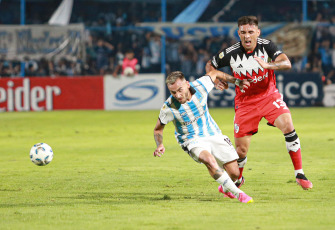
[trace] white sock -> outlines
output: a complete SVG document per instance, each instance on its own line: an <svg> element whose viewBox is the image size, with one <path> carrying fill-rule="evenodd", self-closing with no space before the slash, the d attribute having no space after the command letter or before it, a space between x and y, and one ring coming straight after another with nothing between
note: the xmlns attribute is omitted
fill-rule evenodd
<svg viewBox="0 0 335 230"><path fill-rule="evenodd" d="M241 178L236 180L234 183L241 183L243 178L242 176Z"/></svg>
<svg viewBox="0 0 335 230"><path fill-rule="evenodd" d="M298 169L300 170L295 170L295 175L296 177L298 173L304 174L303 169Z"/></svg>
<svg viewBox="0 0 335 230"><path fill-rule="evenodd" d="M220 185L221 183L224 192L230 192L234 194L237 198L239 197L239 193L242 193L243 191L236 187L236 186L229 176L226 172L227 171L224 171L221 177L216 180Z"/></svg>
<svg viewBox="0 0 335 230"><path fill-rule="evenodd" d="M244 168L244 167L247 162L247 155L245 158L241 159L239 159L237 160L239 168Z"/></svg>

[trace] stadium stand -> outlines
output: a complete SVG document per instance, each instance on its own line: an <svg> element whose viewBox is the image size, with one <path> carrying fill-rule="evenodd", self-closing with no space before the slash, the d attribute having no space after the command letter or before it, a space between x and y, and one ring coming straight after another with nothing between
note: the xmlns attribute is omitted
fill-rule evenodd
<svg viewBox="0 0 335 230"><path fill-rule="evenodd" d="M132 50L140 65L140 73L159 72L161 63L160 36L149 31L134 29L138 22L161 22L161 0L145 1L99 1L88 0L74 2L70 23L84 23L87 34L85 45L86 53L85 59L72 58L50 59L42 58L35 61L28 57L24 59L26 76L64 76L112 74L123 59L127 50ZM335 81L335 1L308 1L308 21L317 24L306 57L306 61L298 57L291 57L293 67L291 72L322 72L324 84L329 84ZM256 14L262 22L295 22L300 23L302 19L301 11L302 7L300 1L278 1L254 0L246 1L212 0L205 12L200 18L198 22L234 22L243 14ZM187 75L198 75L204 72L204 66L207 60L221 47L228 46L237 41L231 36L209 37L198 40L184 41L168 38L166 42L166 67L167 72L180 69ZM32 1L26 0L26 25L45 24L61 1L48 0L44 1ZM20 1L0 1L0 25L13 25L20 24L20 14L12 14L20 8ZM6 60L6 56L2 55L0 59L0 77L7 77L20 76L20 60ZM183 1L174 1L167 1L167 21L171 21L192 2L191 0ZM233 3L228 12L215 17L219 10L229 3Z"/></svg>

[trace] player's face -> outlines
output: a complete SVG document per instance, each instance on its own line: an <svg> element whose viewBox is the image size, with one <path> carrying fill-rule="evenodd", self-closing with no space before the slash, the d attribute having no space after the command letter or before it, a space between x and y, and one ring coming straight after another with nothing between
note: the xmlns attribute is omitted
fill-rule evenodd
<svg viewBox="0 0 335 230"><path fill-rule="evenodd" d="M247 24L248 25L243 25L239 26L238 32L242 45L246 51L253 51L255 48L257 44L257 38L259 37L260 33L259 27L255 25L251 25Z"/></svg>
<svg viewBox="0 0 335 230"><path fill-rule="evenodd" d="M186 103L187 100L188 102L191 98L190 86L189 82L185 80L177 79L174 84L168 84L168 88L172 96L176 99L182 104Z"/></svg>

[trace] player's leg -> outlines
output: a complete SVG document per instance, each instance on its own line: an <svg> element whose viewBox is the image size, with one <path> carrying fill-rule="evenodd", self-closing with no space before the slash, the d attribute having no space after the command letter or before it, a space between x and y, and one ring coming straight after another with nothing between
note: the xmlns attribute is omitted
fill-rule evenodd
<svg viewBox="0 0 335 230"><path fill-rule="evenodd" d="M253 202L252 198L245 194L243 191L236 187L234 183L226 172L220 168L215 158L210 152L199 147L195 147L190 150L190 155L194 158L195 158L206 166L210 175L221 185L224 192L231 192L240 202L247 203Z"/></svg>
<svg viewBox="0 0 335 230"><path fill-rule="evenodd" d="M213 136L207 138L207 142L211 144L211 152L220 168L225 170L234 183L236 182L239 176L239 170L237 162L238 156L236 151L228 136L224 135L219 135ZM237 198L236 197L233 193L226 189L221 185L218 188L219 192L223 193L225 197L233 198Z"/></svg>
<svg viewBox="0 0 335 230"><path fill-rule="evenodd" d="M236 160L223 164L224 171L225 170L227 172L230 177L234 182L238 180L240 172L239 169L238 165L237 160Z"/></svg>
<svg viewBox="0 0 335 230"><path fill-rule="evenodd" d="M286 143L286 147L289 154L291 158L295 171L296 180L298 184L302 186L303 189L308 190L306 189L310 189L313 187L312 183L308 180L304 174L304 172L302 166L302 161L301 152L300 141L296 132L294 128L292 119L290 113L285 113L278 116L278 118L274 121L274 125L280 129L284 135Z"/></svg>
<svg viewBox="0 0 335 230"><path fill-rule="evenodd" d="M239 173L239 168L237 162L237 160L233 160L233 161L223 164L223 167L224 169L228 174L232 180L235 184L235 187L238 180L240 172ZM222 187L221 184L218 188L219 192L224 194L225 197L233 198L237 198L230 192L225 192Z"/></svg>
<svg viewBox="0 0 335 230"><path fill-rule="evenodd" d="M235 147L239 157L237 161L239 166L240 173L239 178L236 184L239 187L244 183L243 170L247 161L247 155L251 140L252 135L256 134L258 131L258 126L260 121L262 117L259 111L259 106L256 106L256 104L246 104L242 105L236 106L235 112L234 125L234 129Z"/></svg>
<svg viewBox="0 0 335 230"><path fill-rule="evenodd" d="M221 134L219 135L212 136L206 138L206 142L210 144L211 148L211 154L213 155L217 162L219 166L225 170L233 181L237 180L239 176L239 171L237 162L238 156L238 155L229 137L225 135Z"/></svg>
<svg viewBox="0 0 335 230"><path fill-rule="evenodd" d="M239 187L242 186L244 182L243 172L245 165L247 162L247 155L251 140L252 135L250 135L246 136L237 138L235 136L235 142L236 150L238 154L239 158L237 161L239 169L239 176L235 186Z"/></svg>

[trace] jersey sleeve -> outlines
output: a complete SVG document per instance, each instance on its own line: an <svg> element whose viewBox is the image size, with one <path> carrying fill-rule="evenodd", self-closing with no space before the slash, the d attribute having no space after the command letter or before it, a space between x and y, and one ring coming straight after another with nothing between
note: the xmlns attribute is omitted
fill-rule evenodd
<svg viewBox="0 0 335 230"><path fill-rule="evenodd" d="M226 49L224 49L222 50L212 57L212 58L211 62L213 66L217 69L227 66L230 66L230 61L228 60L230 60L226 52Z"/></svg>
<svg viewBox="0 0 335 230"><path fill-rule="evenodd" d="M196 80L197 81L204 87L207 93L209 93L214 87L215 86L210 76L206 75L204 76L203 76Z"/></svg>
<svg viewBox="0 0 335 230"><path fill-rule="evenodd" d="M274 61L279 55L283 53L281 50L279 50L277 46L270 40L269 44L266 44L264 47L270 58Z"/></svg>
<svg viewBox="0 0 335 230"><path fill-rule="evenodd" d="M170 122L174 119L174 117L171 110L170 109L166 104L165 102L160 111L159 118L160 122L164 125L168 124Z"/></svg>

